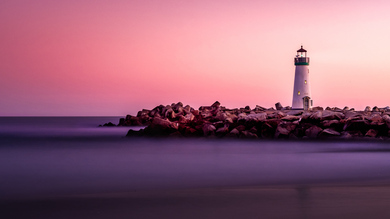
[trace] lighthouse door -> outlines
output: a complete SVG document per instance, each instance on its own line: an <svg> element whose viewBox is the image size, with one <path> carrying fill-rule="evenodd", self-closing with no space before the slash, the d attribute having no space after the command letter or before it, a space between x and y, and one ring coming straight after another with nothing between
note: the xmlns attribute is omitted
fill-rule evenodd
<svg viewBox="0 0 390 219"><path fill-rule="evenodd" d="M303 109L305 110L309 110L310 108L310 97L306 96L304 97L303 98Z"/></svg>

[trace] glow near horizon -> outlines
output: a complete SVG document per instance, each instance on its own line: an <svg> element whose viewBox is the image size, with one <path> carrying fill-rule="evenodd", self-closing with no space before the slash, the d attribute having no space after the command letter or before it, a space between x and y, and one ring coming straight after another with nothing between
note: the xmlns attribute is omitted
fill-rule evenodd
<svg viewBox="0 0 390 219"><path fill-rule="evenodd" d="M262 106L271 107L278 101L284 106L291 105L294 74L293 58L302 43L311 59L310 67L313 105L363 108L367 105L383 107L389 105L388 86L390 79L390 54L389 3L385 1L244 1L201 1L191 2L170 0L166 1L69 1L65 2L41 1L6 1L0 3L0 27L2 31L0 38L0 70L1 74L0 91L2 98L0 116L17 115L117 115L134 114L143 108L152 108L160 104L165 105L180 101L195 107L211 104L217 100L226 107Z"/></svg>

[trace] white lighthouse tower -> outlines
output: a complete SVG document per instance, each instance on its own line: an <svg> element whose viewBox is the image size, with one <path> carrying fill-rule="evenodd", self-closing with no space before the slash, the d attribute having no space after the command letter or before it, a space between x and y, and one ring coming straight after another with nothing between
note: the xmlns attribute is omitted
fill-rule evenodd
<svg viewBox="0 0 390 219"><path fill-rule="evenodd" d="M295 70L294 89L293 94L292 109L306 109L304 110L310 109L313 105L313 100L311 99L311 95L309 75L309 57L307 57L307 52L302 46L298 51L297 49L297 54L294 60L295 66Z"/></svg>

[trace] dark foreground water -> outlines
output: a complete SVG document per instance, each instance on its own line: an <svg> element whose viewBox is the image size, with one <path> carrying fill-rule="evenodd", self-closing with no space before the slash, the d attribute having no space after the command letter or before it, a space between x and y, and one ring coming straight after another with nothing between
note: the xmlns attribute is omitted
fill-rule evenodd
<svg viewBox="0 0 390 219"><path fill-rule="evenodd" d="M100 124L108 122L118 123L119 117L38 117L18 118L0 118L0 214L6 218L386 218L390 216L390 144L376 142L299 142L186 139L133 139L125 138L128 128L108 127L96 127Z"/></svg>

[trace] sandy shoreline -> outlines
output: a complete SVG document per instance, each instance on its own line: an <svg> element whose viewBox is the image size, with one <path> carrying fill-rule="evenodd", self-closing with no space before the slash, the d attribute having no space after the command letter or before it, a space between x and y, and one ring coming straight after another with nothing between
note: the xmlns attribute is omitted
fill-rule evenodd
<svg viewBox="0 0 390 219"><path fill-rule="evenodd" d="M249 187L225 187L144 191L135 191L123 193L93 194L34 200L6 201L1 202L2 215L7 215L7 218L387 218L390 214L390 184L376 183L361 183L359 184L308 185L296 185Z"/></svg>

